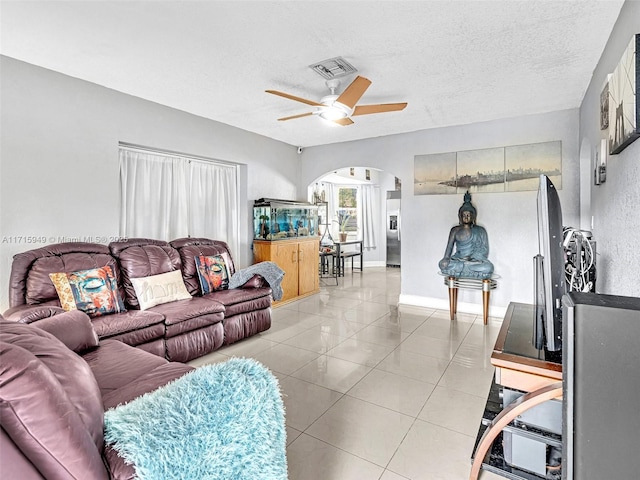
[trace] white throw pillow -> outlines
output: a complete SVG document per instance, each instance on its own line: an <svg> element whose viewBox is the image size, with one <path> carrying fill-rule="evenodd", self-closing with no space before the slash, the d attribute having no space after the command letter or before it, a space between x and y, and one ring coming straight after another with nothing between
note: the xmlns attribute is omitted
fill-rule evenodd
<svg viewBox="0 0 640 480"><path fill-rule="evenodd" d="M154 306L179 300L192 298L186 288L180 271L176 270L171 272L145 277L131 279L141 310L145 310Z"/></svg>

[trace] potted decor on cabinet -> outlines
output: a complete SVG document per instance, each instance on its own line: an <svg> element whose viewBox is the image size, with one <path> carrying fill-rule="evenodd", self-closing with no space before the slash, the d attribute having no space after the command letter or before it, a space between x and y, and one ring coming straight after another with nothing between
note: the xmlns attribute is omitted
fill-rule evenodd
<svg viewBox="0 0 640 480"><path fill-rule="evenodd" d="M342 214L338 213L337 216L342 220L333 220L339 224L339 240L342 242L346 242L348 234L346 228L347 230L348 223L352 215L346 214Z"/></svg>

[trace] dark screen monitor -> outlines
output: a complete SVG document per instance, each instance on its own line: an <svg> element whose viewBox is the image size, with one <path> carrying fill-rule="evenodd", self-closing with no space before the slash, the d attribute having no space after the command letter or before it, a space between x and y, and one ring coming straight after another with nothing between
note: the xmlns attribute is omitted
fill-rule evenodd
<svg viewBox="0 0 640 480"><path fill-rule="evenodd" d="M540 349L540 342L548 350L552 352L560 351L562 346L562 310L561 299L565 293L565 268L563 242L562 210L557 190L549 178L543 174L540 178L537 200L538 233L539 241L539 254L536 258L535 298L534 341ZM538 339L535 338L535 332L538 332Z"/></svg>

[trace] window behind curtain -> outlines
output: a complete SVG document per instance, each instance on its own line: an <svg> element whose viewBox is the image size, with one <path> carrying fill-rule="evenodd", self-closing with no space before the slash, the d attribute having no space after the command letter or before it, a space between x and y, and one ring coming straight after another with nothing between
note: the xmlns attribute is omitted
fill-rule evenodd
<svg viewBox="0 0 640 480"><path fill-rule="evenodd" d="M345 218L347 218L345 232L356 232L358 237L363 240L363 247L368 250L377 248L377 239L376 230L379 226L375 218L379 211L379 187L372 185L362 185L353 187L342 186L337 189L338 203L337 205L338 225L341 226ZM362 234L358 233L359 229Z"/></svg>
<svg viewBox="0 0 640 480"><path fill-rule="evenodd" d="M346 226L345 231L349 232L353 232L357 231L358 221L358 189L355 187L351 188L343 187L338 188L338 221L340 226L342 226L346 218Z"/></svg>
<svg viewBox="0 0 640 480"><path fill-rule="evenodd" d="M120 236L131 238L138 237L158 239L167 241L187 236L204 237L227 242L233 254L237 254L239 247L239 222L237 176L237 167L196 158L138 148L121 146L119 151L121 199L120 214Z"/></svg>

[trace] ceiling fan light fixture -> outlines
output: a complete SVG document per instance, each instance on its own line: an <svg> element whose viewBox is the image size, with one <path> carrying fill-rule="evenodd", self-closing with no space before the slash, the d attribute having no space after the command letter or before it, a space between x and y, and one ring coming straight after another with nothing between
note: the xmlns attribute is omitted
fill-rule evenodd
<svg viewBox="0 0 640 480"><path fill-rule="evenodd" d="M326 120L335 121L347 117L348 113L342 109L338 107L334 106L329 106L325 107L321 107L321 110L319 114L320 117Z"/></svg>
<svg viewBox="0 0 640 480"><path fill-rule="evenodd" d="M325 124L331 127L338 127L341 125L335 121L322 116L323 115L318 115L318 116L322 121Z"/></svg>
<svg viewBox="0 0 640 480"><path fill-rule="evenodd" d="M341 103L336 101L338 95L333 94L323 97L321 100L322 106L318 108L318 115L324 119L332 122L346 118L352 113L352 109Z"/></svg>

